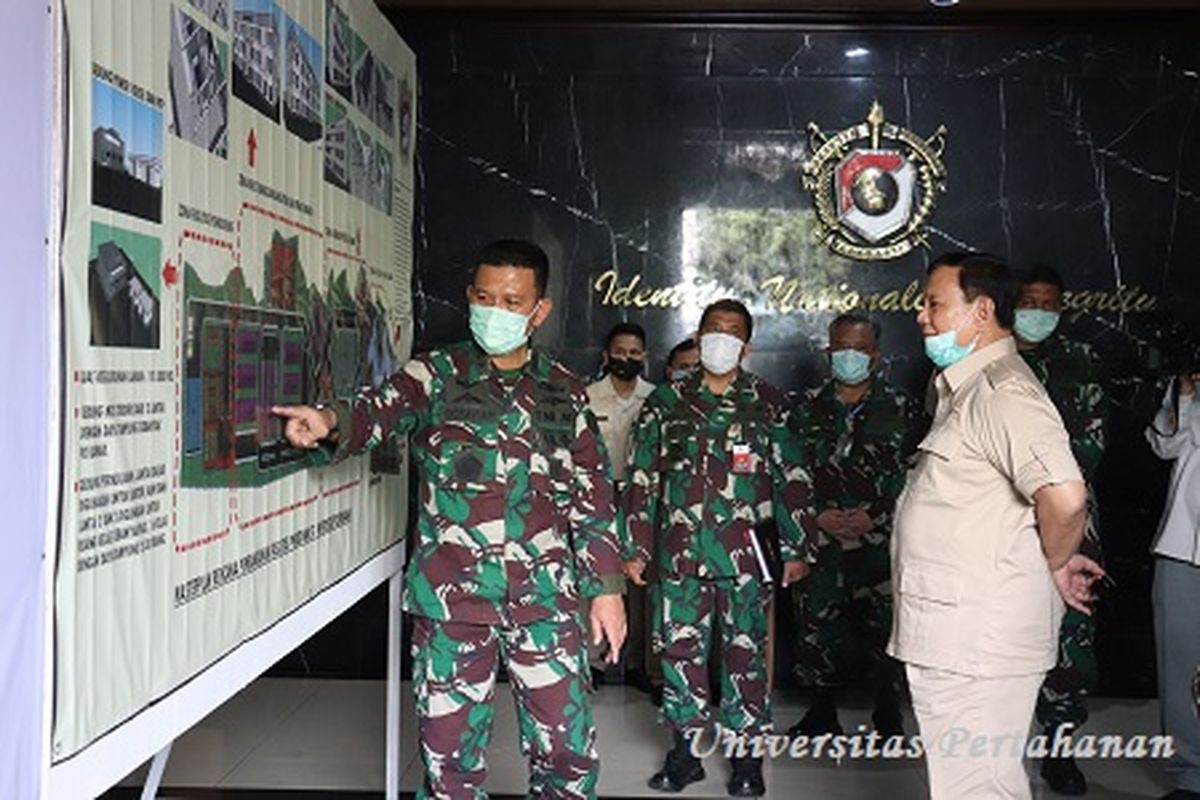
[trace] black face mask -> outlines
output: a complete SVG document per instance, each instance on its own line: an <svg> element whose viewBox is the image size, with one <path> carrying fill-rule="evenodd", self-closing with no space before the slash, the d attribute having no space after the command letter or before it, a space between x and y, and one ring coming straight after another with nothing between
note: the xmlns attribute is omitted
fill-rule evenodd
<svg viewBox="0 0 1200 800"><path fill-rule="evenodd" d="M608 361L608 369L609 373L618 379L626 381L635 379L641 374L644 362L640 359L626 359L610 358Z"/></svg>

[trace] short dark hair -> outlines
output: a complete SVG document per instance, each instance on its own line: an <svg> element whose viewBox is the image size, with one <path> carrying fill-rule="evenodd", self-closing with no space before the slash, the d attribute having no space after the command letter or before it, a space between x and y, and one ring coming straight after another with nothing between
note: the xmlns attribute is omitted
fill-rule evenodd
<svg viewBox="0 0 1200 800"><path fill-rule="evenodd" d="M714 312L739 313L745 321L747 336L747 341L751 338L753 330L753 322L751 314L745 304L738 300L730 298L724 298L709 304L702 313L698 327L702 329L709 315Z"/></svg>
<svg viewBox="0 0 1200 800"><path fill-rule="evenodd" d="M1060 294L1065 292L1065 283L1060 273L1052 267L1043 263L1034 263L1020 276L1019 283L1022 288L1031 284L1040 283L1056 286Z"/></svg>
<svg viewBox="0 0 1200 800"><path fill-rule="evenodd" d="M539 297L545 296L549 275L549 260L544 250L534 243L522 240L497 240L484 245L477 254L473 275L481 265L502 266L510 266L534 270L535 284Z"/></svg>
<svg viewBox="0 0 1200 800"><path fill-rule="evenodd" d="M834 331L841 326L868 325L872 330L877 345L881 337L881 325L876 321L863 314L854 312L846 312L840 314L830 322L828 329L831 338Z"/></svg>
<svg viewBox="0 0 1200 800"><path fill-rule="evenodd" d="M605 342L604 348L606 352L611 346L613 341L617 336L624 335L631 335L639 338L644 349L646 342L646 336L644 328L639 324L631 322L622 322L613 326L608 333Z"/></svg>
<svg viewBox="0 0 1200 800"><path fill-rule="evenodd" d="M926 273L931 274L937 267L954 267L959 269L959 284L967 301L973 301L981 296L989 297L994 303L997 323L1006 330L1012 329L1016 299L1016 287L1005 262L996 256L985 253L956 251L944 254L933 260Z"/></svg>
<svg viewBox="0 0 1200 800"><path fill-rule="evenodd" d="M692 350L698 347L695 338L690 337L680 342L671 349L667 357L666 361L668 368L679 354Z"/></svg>

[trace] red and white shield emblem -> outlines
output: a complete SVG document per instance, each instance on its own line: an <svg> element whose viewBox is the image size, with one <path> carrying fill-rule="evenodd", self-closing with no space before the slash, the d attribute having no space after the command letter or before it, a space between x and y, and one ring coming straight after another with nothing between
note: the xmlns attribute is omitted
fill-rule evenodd
<svg viewBox="0 0 1200 800"><path fill-rule="evenodd" d="M854 149L838 165L835 175L838 216L840 221L867 241L874 244L904 227L912 216L914 202L916 170L908 158L898 151L875 149Z"/></svg>

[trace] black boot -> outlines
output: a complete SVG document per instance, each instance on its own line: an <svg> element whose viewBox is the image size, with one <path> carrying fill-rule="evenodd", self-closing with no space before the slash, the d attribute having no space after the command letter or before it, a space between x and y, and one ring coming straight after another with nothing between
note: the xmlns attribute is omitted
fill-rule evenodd
<svg viewBox="0 0 1200 800"><path fill-rule="evenodd" d="M679 792L689 784L705 779L705 773L700 759L693 755L690 748L691 740L677 733L674 746L667 754L663 768L649 779L647 785L652 789L671 793Z"/></svg>
<svg viewBox="0 0 1200 800"><path fill-rule="evenodd" d="M788 734L793 737L803 735L810 738L821 734L841 734L843 730L837 717L836 696L836 690L829 687L818 687L813 689L811 706L808 711L802 719L788 730Z"/></svg>
<svg viewBox="0 0 1200 800"><path fill-rule="evenodd" d="M762 759L756 758L731 758L732 774L727 785L728 795L732 797L762 797L765 793L765 785L762 773Z"/></svg>
<svg viewBox="0 0 1200 800"><path fill-rule="evenodd" d="M885 738L889 738L893 736L905 736L903 718L897 693L889 688L877 690L875 706L872 716L873 729Z"/></svg>
<svg viewBox="0 0 1200 800"><path fill-rule="evenodd" d="M903 717L898 706L894 705L881 705L876 707L872 714L872 721L874 729L885 739L895 736L905 736L905 731L903 723Z"/></svg>
<svg viewBox="0 0 1200 800"><path fill-rule="evenodd" d="M1043 759L1040 771L1042 777L1052 791L1059 795L1072 796L1084 795L1087 791L1087 780L1077 766L1073 757L1069 755L1057 757L1047 757Z"/></svg>

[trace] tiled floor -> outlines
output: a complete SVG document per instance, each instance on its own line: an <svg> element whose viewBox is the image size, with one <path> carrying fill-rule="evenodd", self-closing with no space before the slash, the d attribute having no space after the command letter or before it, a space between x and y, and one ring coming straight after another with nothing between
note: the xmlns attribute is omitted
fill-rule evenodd
<svg viewBox="0 0 1200 800"><path fill-rule="evenodd" d="M384 685L373 681L260 679L175 742L160 798L305 797L365 796L356 793L383 790ZM646 796L645 779L658 767L667 742L647 696L628 688L605 686L594 696L602 769L599 789L602 796ZM904 800L926 797L923 763L919 760L869 761L792 760L784 756L767 763L768 797L877 798ZM1168 789L1160 762L1095 760L1081 763L1091 782L1089 799L1158 798ZM525 767L517 745L515 715L507 690L500 686L487 789L495 794L524 794ZM1087 730L1097 734L1157 734L1157 711L1154 702L1095 699ZM402 789L412 792L421 777L412 722L412 690L407 684L402 693L405 705L402 727ZM715 754L706 760L707 779L683 792L684 797L723 797L726 766ZM781 730L796 720L803 709L781 697L774 713ZM868 708L852 707L841 712L842 725L849 731L869 720ZM140 785L144 767L121 783L125 788ZM1034 780L1034 797L1054 797L1039 780ZM229 790L273 790L269 796Z"/></svg>

